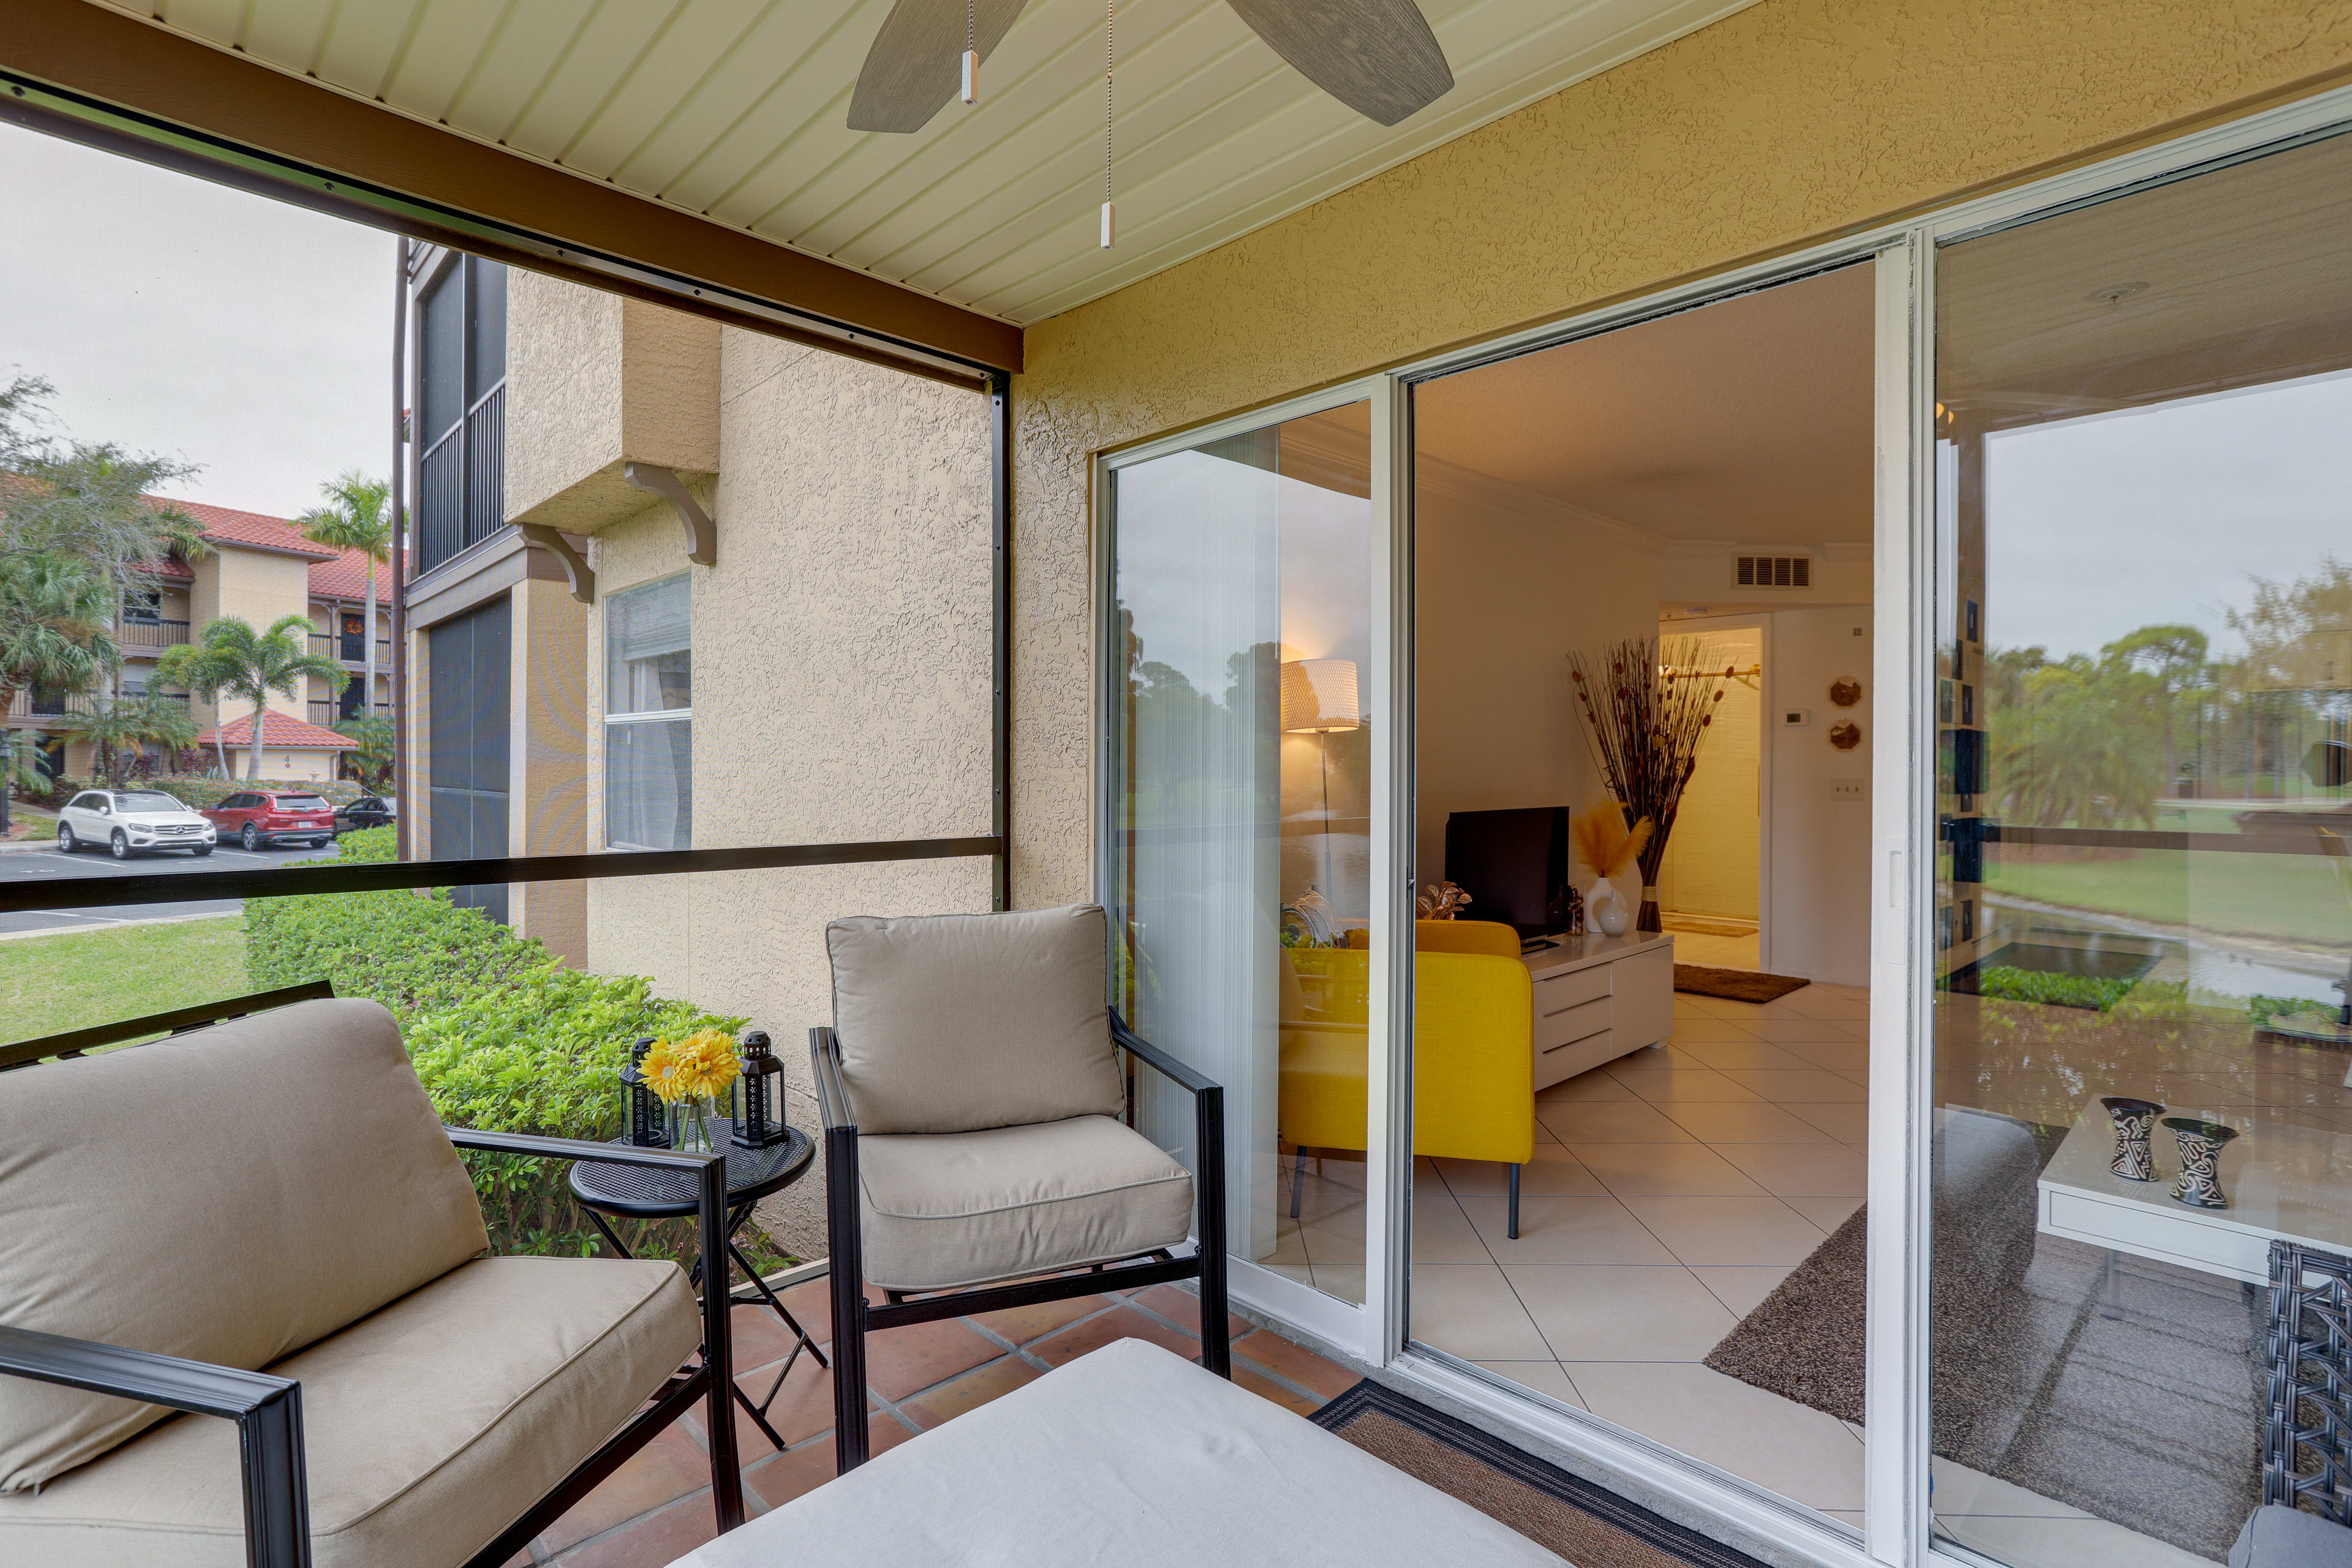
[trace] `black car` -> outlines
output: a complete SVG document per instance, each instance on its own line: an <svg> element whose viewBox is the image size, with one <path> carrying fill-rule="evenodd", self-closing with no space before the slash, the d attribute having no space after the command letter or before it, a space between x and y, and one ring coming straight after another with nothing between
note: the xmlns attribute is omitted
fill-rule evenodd
<svg viewBox="0 0 2352 1568"><path fill-rule="evenodd" d="M339 832L382 826L394 822L397 816L396 802L373 795L364 795L335 811L335 826Z"/></svg>

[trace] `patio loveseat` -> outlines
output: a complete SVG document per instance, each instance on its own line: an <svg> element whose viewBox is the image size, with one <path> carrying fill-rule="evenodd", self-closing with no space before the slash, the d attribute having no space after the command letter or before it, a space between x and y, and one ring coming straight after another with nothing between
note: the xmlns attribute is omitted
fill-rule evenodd
<svg viewBox="0 0 2352 1568"><path fill-rule="evenodd" d="M0 1562L55 1568L493 1568L698 1400L707 1401L714 1503L722 1530L741 1521L723 1283L698 1301L685 1274L671 1262L485 1255L488 1238L458 1147L683 1170L699 1184L705 1255L723 1257L724 1194L719 1156L448 1129L439 1124L386 1010L369 1001L312 999L105 1055L37 1062L0 1075Z"/></svg>

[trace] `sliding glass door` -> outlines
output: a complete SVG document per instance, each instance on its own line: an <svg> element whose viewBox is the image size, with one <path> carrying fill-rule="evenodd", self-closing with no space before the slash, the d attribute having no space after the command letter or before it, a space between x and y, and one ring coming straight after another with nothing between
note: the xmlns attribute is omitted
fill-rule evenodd
<svg viewBox="0 0 2352 1568"><path fill-rule="evenodd" d="M1931 1323L1935 1534L2014 1566L2220 1562L2258 1504L2312 1487L2324 1511L2345 1504L2318 1473L2319 1446L2279 1441L2319 1408L2287 1391L2300 1322L2278 1294L2352 1273L2352 137L2334 138L1948 246L1937 259L1937 759Z"/></svg>
<svg viewBox="0 0 2352 1568"><path fill-rule="evenodd" d="M1382 605L1375 590L1389 529L1375 514L1370 402L1358 401L1113 463L1106 473L1107 813L1102 883L1115 929L1117 1002L1141 1033L1216 1078L1227 1089L1231 1250L1260 1272L1235 1284L1300 1288L1355 1307L1366 1301L1370 1120L1386 1059L1380 987L1387 913L1374 880L1383 856L1377 816ZM1185 1150L1191 1110L1139 1082L1139 1123L1168 1148Z"/></svg>

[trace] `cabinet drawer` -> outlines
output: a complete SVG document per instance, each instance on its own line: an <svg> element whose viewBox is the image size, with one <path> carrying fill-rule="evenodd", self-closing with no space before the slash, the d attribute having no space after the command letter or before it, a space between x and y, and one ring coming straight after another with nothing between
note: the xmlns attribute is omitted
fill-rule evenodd
<svg viewBox="0 0 2352 1568"><path fill-rule="evenodd" d="M1538 978L1532 986L1534 1014L1538 1021L1550 1015L1607 996L1611 992L1610 973L1612 965L1603 963L1558 975Z"/></svg>
<svg viewBox="0 0 2352 1568"><path fill-rule="evenodd" d="M1538 1053L1572 1042L1610 1028L1612 1020L1612 999L1604 994L1591 1000L1534 1019L1533 1042Z"/></svg>

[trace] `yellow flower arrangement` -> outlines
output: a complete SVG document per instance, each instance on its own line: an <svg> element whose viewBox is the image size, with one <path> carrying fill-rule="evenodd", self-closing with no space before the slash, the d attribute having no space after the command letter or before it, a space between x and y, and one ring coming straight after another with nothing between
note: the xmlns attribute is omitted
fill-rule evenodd
<svg viewBox="0 0 2352 1568"><path fill-rule="evenodd" d="M673 1105L690 1100L715 1100L733 1084L740 1071L733 1041L721 1030L704 1029L675 1040L657 1039L644 1059L641 1069L647 1085L663 1102Z"/></svg>

